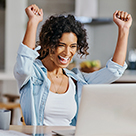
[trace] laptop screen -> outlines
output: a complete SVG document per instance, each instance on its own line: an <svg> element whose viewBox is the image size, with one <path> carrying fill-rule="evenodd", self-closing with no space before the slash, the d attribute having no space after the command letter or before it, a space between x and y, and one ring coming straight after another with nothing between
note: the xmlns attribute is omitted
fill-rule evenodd
<svg viewBox="0 0 136 136"><path fill-rule="evenodd" d="M119 135L136 134L136 84L99 84L95 85L87 85L83 86L82 93L77 122L76 130L76 134L77 136L84 135L114 135L112 134Z"/></svg>

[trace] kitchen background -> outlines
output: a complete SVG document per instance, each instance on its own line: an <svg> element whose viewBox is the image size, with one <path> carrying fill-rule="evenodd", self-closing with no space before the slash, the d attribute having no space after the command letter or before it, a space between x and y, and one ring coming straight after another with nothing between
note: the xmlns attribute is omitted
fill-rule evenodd
<svg viewBox="0 0 136 136"><path fill-rule="evenodd" d="M44 21L49 16L53 14L62 14L62 13L66 14L70 13L75 15L75 11L78 8L82 11L86 10L83 16L89 16L90 11L90 17L94 17L97 19L101 18L102 19L112 19L112 16L115 10L121 10L126 11L132 15L133 19L133 23L130 32L128 43L128 51L126 60L128 64L128 55L129 51L136 48L136 37L135 39L136 31L136 7L135 9L136 4L136 0L79 0L5 0L5 5L1 4L4 0L0 0L0 4L3 6L0 6L0 49L1 47L0 54L0 95L1 93L0 101L7 101L7 99L2 97L3 94L12 94L19 95L17 85L15 80L13 76L13 68L16 60L17 52L18 47L23 38L27 22L27 17L24 10L29 5L34 3L44 10ZM105 22L100 22L85 24L88 34L88 42L90 47L89 51L90 55L86 59L89 60L100 60L102 67L106 64L107 60L112 57L116 44L118 31L117 30L117 26L111 21L103 21ZM20 114L17 113L21 112L17 109L14 113L14 117L13 124L17 124L19 121ZM85 61L85 59L81 59L81 60L76 57L73 59L76 61L76 65L78 68L81 61ZM43 22L41 22L38 27L37 36L41 26ZM94 7L96 8L91 12L91 9ZM82 12L80 13L77 12L78 15L82 14ZM80 4L81 1L84 4ZM78 7L78 5L81 6L83 7ZM93 6L94 2L96 4ZM38 35L37 38L38 40Z"/></svg>

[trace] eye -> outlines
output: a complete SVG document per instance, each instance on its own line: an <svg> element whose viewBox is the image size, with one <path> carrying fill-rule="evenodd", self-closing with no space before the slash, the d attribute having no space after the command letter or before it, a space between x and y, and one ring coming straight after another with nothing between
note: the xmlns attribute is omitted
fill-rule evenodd
<svg viewBox="0 0 136 136"><path fill-rule="evenodd" d="M72 45L71 48L77 48L77 45Z"/></svg>
<svg viewBox="0 0 136 136"><path fill-rule="evenodd" d="M60 47L64 47L64 45L62 44L57 45Z"/></svg>

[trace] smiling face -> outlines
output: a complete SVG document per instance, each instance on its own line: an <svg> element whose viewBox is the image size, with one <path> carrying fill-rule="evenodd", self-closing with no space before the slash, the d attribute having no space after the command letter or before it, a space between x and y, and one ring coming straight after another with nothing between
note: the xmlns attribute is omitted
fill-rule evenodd
<svg viewBox="0 0 136 136"><path fill-rule="evenodd" d="M77 37L74 33L70 32L66 32L68 33L63 33L62 37L61 37L59 42L60 42L54 54L49 53L50 59L52 60L56 67L66 68L69 64L71 60L75 54L77 50Z"/></svg>

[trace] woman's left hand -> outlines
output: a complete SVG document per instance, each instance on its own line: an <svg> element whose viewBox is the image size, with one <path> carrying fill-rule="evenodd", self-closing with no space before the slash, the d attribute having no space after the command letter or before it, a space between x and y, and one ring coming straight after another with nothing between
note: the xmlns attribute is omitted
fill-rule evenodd
<svg viewBox="0 0 136 136"><path fill-rule="evenodd" d="M118 38L115 51L113 57L113 59L112 60L122 66L123 66L126 58L127 47L129 32L129 28L131 27L132 23L132 19L131 15L126 12L122 11L119 11L117 9L113 15L113 21L117 24L118 28Z"/></svg>
<svg viewBox="0 0 136 136"><path fill-rule="evenodd" d="M130 28L130 27L132 24L132 19L131 15L126 12L122 11L120 11L116 10L113 15L113 20L117 25L119 28Z"/></svg>

